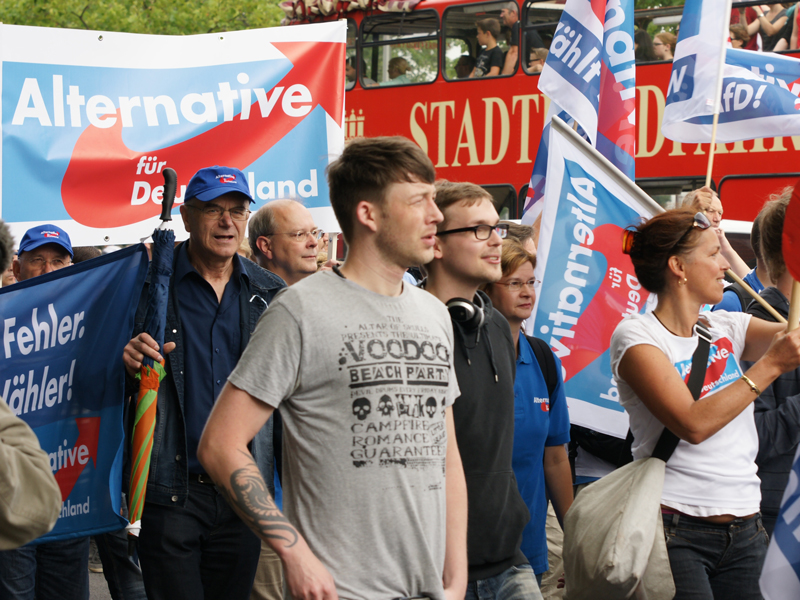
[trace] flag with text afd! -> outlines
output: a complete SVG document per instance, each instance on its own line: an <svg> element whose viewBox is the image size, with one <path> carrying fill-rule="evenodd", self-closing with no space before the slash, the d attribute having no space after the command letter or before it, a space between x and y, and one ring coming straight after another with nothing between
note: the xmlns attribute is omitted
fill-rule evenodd
<svg viewBox="0 0 800 600"><path fill-rule="evenodd" d="M163 168L172 167L178 174L175 215L191 176L201 168L219 164L243 170L256 208L274 198L297 197L311 210L320 228L338 231L329 201L325 168L343 149L344 73L346 22L338 22L187 36L162 36L0 25L0 87L2 91L0 213L18 239L32 223L51 222L69 230L74 245L125 244L139 241L158 226L163 192ZM186 239L181 219L174 220L177 238Z"/></svg>
<svg viewBox="0 0 800 600"><path fill-rule="evenodd" d="M774 529L760 579L760 587L765 600L781 600L800 597L800 448L798 448L783 498L779 516Z"/></svg>
<svg viewBox="0 0 800 600"><path fill-rule="evenodd" d="M622 253L622 234L626 227L663 210L620 171L561 120L555 117L551 124L547 178L537 257L536 276L541 281L528 333L546 340L561 361L571 423L619 437L625 437L628 429L627 415L619 404L619 395L610 365L609 346L614 329L627 314L644 312L651 297L637 280L629 257Z"/></svg>
<svg viewBox="0 0 800 600"><path fill-rule="evenodd" d="M571 118L577 122L591 143L629 178L634 179L635 89L635 62L633 38L633 0L568 0L561 17L543 70L537 87L551 100L551 109L545 119L544 130L534 166L525 204L523 222L532 223L540 213L546 172L548 128L553 114L569 122Z"/></svg>
<svg viewBox="0 0 800 600"><path fill-rule="evenodd" d="M716 142L732 142L757 138L800 134L800 60L776 54L729 48L724 41L729 21L724 2L717 0L686 0L668 88L661 132L669 139L685 143L711 142L718 65L724 54L724 66Z"/></svg>
<svg viewBox="0 0 800 600"><path fill-rule="evenodd" d="M52 541L118 530L127 524L120 515L123 451L124 369L122 365L122 349L131 337L135 313L147 271L148 258L145 247L141 244L0 289L0 313L2 320L0 354L0 395L14 413L31 427L49 458L50 467L62 493L62 508L54 529L37 541Z"/></svg>

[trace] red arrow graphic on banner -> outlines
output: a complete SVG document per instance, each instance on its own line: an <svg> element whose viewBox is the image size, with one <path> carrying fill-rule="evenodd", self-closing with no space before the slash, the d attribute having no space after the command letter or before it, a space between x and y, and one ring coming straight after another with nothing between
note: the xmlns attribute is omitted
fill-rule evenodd
<svg viewBox="0 0 800 600"><path fill-rule="evenodd" d="M88 463L88 458L92 459L94 466L96 467L97 452L101 418L97 417L75 419L79 432L78 439L72 449L63 448L62 466L54 475L61 491L62 501L66 501L75 485L79 477Z"/></svg>
<svg viewBox="0 0 800 600"><path fill-rule="evenodd" d="M343 86L345 50L345 44L317 42L285 42L272 44L292 62L293 67L276 86L286 89L295 84L306 85L311 95L311 110L303 117L290 117L280 110L280 99L267 119L262 117L257 102L252 105L249 119L241 120L240 115L192 138L168 147L139 152L132 151L123 143L123 131L119 110L115 126L105 129L90 126L79 136L62 182L61 192L64 206L72 219L84 225L95 228L116 227L138 222L160 214L160 206L150 201L132 206L131 200L134 181L145 181L153 188L164 184L161 173L135 175L140 157L157 155L159 161L176 170L179 176L179 183L186 184L191 176L200 168L216 164L245 169L283 138L319 105L341 126L344 97L334 91Z"/></svg>
<svg viewBox="0 0 800 600"><path fill-rule="evenodd" d="M572 329L575 333L573 338L561 337L561 343L571 350L570 355L561 357L562 364L566 370L565 382L576 375L609 348L611 336L623 315L629 308L629 293L631 289L626 282L627 275L633 276L633 268L629 257L622 253L622 228L613 224L606 224L593 229L594 241L591 246L591 251L604 255L607 262L606 274L596 293ZM642 288L635 291L639 294L640 300L637 305L640 309L646 301L649 294Z"/></svg>

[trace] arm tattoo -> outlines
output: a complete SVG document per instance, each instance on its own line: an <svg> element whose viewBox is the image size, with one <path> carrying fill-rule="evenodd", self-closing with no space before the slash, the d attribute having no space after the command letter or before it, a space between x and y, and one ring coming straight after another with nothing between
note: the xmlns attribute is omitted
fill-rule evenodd
<svg viewBox="0 0 800 600"><path fill-rule="evenodd" d="M233 472L230 478L230 490L224 486L220 486L224 492L228 502L242 518L244 522L258 534L265 539L281 540L286 542L286 547L291 547L298 541L298 533L276 506L268 490L260 471L252 458L248 456L250 464Z"/></svg>

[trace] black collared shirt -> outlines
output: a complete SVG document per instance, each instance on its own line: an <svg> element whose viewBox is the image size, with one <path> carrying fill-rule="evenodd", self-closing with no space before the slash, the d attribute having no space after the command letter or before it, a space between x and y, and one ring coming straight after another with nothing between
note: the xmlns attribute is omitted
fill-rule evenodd
<svg viewBox="0 0 800 600"><path fill-rule="evenodd" d="M233 272L219 302L213 288L190 263L187 251L187 244L182 244L178 250L175 273L175 283L184 349L186 375L184 409L186 428L188 469L190 473L205 473L197 458L197 449L200 437L214 403L218 395L241 355L240 305L243 271L239 256L235 255L233 261Z"/></svg>

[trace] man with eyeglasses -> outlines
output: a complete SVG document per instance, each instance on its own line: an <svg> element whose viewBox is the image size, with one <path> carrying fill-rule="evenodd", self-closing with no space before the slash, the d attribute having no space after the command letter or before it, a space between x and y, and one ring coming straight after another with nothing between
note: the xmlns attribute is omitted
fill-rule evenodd
<svg viewBox="0 0 800 600"><path fill-rule="evenodd" d="M255 213L249 222L249 243L252 250L254 260L262 267L281 277L287 284L291 285L316 272L319 241L324 232L315 225L310 211L296 200L276 200L266 204Z"/></svg>
<svg viewBox="0 0 800 600"><path fill-rule="evenodd" d="M22 281L60 269L71 264L73 253L69 236L63 229L51 224L46 224L29 229L23 236L18 253L12 264L14 276L18 282Z"/></svg>
<svg viewBox="0 0 800 600"><path fill-rule="evenodd" d="M167 374L159 388L158 415L139 544L140 559L147 597L151 600L172 600L204 598L248 599L260 552L260 541L236 515L197 459L197 444L217 396L240 357L262 312L285 284L279 278L236 254L245 233L252 198L244 173L234 168L216 166L201 169L190 179L180 211L189 239L175 248L163 352ZM129 393L135 397L135 377L144 355L162 361L162 350L143 330L147 293L144 289L137 312L134 337L124 348L123 361L129 377ZM250 449L260 470L273 482L272 421L255 433Z"/></svg>
<svg viewBox="0 0 800 600"><path fill-rule="evenodd" d="M445 218L437 227L433 258L425 267L428 275L424 288L448 306L454 327L454 362L461 395L454 403L455 429L467 483L468 497L468 543L469 579L466 600L492 598L499 600L542 599L533 570L521 549L522 533L531 516L518 490L512 467L514 428L514 388L516 353L508 322L479 288L483 284L499 281L502 276L501 259L502 243L508 232L508 224L501 224L491 196L482 188L474 184L439 181L436 185L436 203Z"/></svg>

